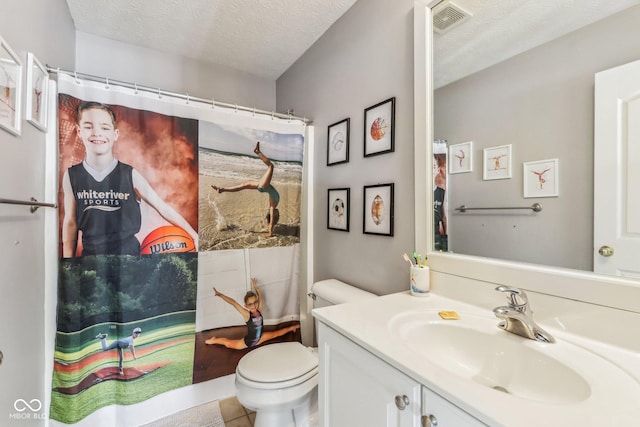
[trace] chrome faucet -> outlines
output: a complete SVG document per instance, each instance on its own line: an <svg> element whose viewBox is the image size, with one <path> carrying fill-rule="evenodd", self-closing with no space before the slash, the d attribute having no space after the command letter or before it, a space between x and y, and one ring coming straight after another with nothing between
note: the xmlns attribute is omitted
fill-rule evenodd
<svg viewBox="0 0 640 427"><path fill-rule="evenodd" d="M500 319L504 319L497 326L508 332L541 342L554 343L555 339L534 322L532 315L533 313L530 308L526 294L523 290L517 288L505 286L497 286L495 290L506 294L508 301L508 306L500 306L493 309L493 313Z"/></svg>

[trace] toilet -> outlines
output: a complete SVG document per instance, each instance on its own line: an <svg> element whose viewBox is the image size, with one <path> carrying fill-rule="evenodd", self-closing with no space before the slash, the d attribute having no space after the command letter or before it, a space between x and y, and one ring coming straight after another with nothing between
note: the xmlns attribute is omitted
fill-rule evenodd
<svg viewBox="0 0 640 427"><path fill-rule="evenodd" d="M235 382L238 401L245 407L256 412L255 427L312 427L317 425L317 404L318 360L317 349L304 346L298 342L285 342L283 343L268 344L251 351L241 358L237 366ZM334 279L330 279L314 283L310 296L314 299L314 308L364 300L375 295Z"/></svg>

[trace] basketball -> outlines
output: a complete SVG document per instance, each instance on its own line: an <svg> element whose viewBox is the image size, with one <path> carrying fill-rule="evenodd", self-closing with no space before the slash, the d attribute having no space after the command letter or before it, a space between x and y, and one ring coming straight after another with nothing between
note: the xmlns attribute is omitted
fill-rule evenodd
<svg viewBox="0 0 640 427"><path fill-rule="evenodd" d="M176 226L162 226L154 230L146 236L141 245L140 253L146 255L164 253L187 252L196 252L195 243L189 234L181 228Z"/></svg>

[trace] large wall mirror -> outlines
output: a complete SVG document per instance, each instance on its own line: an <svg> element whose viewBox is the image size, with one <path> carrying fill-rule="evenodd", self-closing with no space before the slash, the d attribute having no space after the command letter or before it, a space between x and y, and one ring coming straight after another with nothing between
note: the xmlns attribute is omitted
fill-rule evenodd
<svg viewBox="0 0 640 427"><path fill-rule="evenodd" d="M433 138L447 141L447 250L460 254L639 278L640 274L626 268L611 267L618 255L617 244L599 235L601 215L620 203L630 210L607 216L623 220L614 230L627 230L627 240L640 239L640 227L633 219L633 209L640 213L640 204L630 196L634 187L620 180L634 176L634 163L624 159L640 158L625 145L616 166L597 171L610 149L596 149L598 110L594 93L596 74L640 59L640 0L560 0L538 1L504 0L445 0L432 9L434 16L447 7L454 8L436 22L444 28L433 33L433 88L433 113ZM640 141L640 132L632 122L624 129L625 137ZM628 101L628 113L640 118L640 102ZM448 21L459 19L458 13L469 16L446 28ZM613 193L621 196L601 202L601 196ZM614 133L609 142L612 150L619 140ZM640 260L640 247L631 258ZM537 203L542 211L531 209ZM606 250L612 246L614 255Z"/></svg>

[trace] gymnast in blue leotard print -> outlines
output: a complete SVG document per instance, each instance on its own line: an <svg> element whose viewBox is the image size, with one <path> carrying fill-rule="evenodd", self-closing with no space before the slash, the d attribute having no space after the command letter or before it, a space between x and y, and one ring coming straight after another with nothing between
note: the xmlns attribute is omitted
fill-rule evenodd
<svg viewBox="0 0 640 427"><path fill-rule="evenodd" d="M214 185L210 186L219 193L226 192L235 192L250 189L255 189L262 193L266 193L269 197L269 209L267 213L266 218L268 225L268 230L267 237L271 237L275 226L279 219L279 212L277 208L281 197L275 187L271 185L271 180L273 175L274 165L260 150L260 142L258 141L254 149L254 151L267 167L267 170L260 181L249 181L233 187L219 187Z"/></svg>
<svg viewBox="0 0 640 427"><path fill-rule="evenodd" d="M272 331L263 331L263 318L261 313L262 307L262 297L255 278L251 278L253 290L247 292L244 298L244 306L242 306L234 300L220 292L214 287L215 296L219 297L232 306L242 315L248 329L247 335L243 338L234 339L214 336L204 342L209 345L214 344L222 345L228 348L239 350L254 347L274 338L282 336L288 333L299 329L300 325L298 324Z"/></svg>

